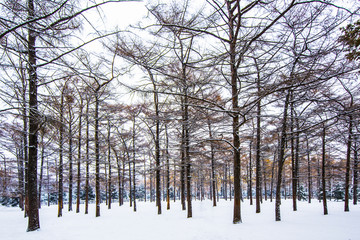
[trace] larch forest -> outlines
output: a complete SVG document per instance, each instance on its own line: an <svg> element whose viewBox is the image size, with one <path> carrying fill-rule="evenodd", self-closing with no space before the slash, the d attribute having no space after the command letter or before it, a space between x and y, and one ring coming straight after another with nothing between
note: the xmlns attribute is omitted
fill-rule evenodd
<svg viewBox="0 0 360 240"><path fill-rule="evenodd" d="M28 220L27 232L40 229L39 208L46 205L57 205L58 217L62 217L64 210L101 216L101 207L110 208L114 205L130 205L135 212L139 201L154 202L158 215L170 209L173 202L179 201L188 218L193 217L193 200L211 200L214 207L221 198L233 202L233 216L227 216L235 223L242 223L241 209L244 199L249 199L260 215L263 201L274 201L274 221L281 221L281 200L290 198L295 212L299 201L322 201L323 214L328 214L327 202L335 199L344 203L344 211L349 211L349 206L358 204L360 92L359 75L360 53L360 1L305 0L207 0L142 1L108 0L97 1L67 0L2 0L0 4L0 68L0 201L2 205L17 207ZM98 28L98 23L107 24L105 7L126 8L130 1L146 7L146 14L137 22L126 27ZM95 213L89 211L89 204L95 204Z"/></svg>

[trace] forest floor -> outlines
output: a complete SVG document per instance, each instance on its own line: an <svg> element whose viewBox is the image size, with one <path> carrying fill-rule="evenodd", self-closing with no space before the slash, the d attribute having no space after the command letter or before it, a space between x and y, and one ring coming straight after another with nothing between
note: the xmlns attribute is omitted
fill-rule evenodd
<svg viewBox="0 0 360 240"><path fill-rule="evenodd" d="M157 216L157 209L154 202L137 202L137 212L133 212L128 203L121 207L114 202L110 211L105 204L101 205L101 217L96 218L94 205L90 205L89 214L84 215L84 205L81 206L81 213L67 212L67 206L64 206L63 217L57 218L57 206L43 206L40 210L40 220L41 230L33 232L26 232L27 220L23 218L23 213L18 208L0 207L0 235L2 240L103 240L107 239L150 240L290 240L360 240L359 222L360 218L360 205L350 205L350 212L343 212L344 202L328 202L329 215L325 216L322 213L322 204L315 200L310 205L306 202L298 202L298 211L292 211L292 200L283 200L281 207L282 222L275 222L274 202L266 201L262 204L260 214L255 214L255 205L250 206L247 199L242 204L242 217L243 223L234 225L232 221L233 202L221 200L216 207L212 207L212 201L193 201L193 218L186 219L186 211L181 211L180 202L171 202L171 210L166 210L166 203L162 202L163 214Z"/></svg>

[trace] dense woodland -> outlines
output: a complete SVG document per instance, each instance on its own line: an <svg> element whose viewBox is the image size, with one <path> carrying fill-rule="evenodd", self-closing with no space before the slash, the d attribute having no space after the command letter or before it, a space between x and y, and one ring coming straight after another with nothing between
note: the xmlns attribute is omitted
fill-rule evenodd
<svg viewBox="0 0 360 240"><path fill-rule="evenodd" d="M256 206L256 212L260 213L262 201L275 201L275 221L281 221L280 199L293 198L293 210L297 211L297 201L323 201L324 215L328 212L326 204L329 200L344 201L344 210L349 211L350 205L358 203L359 147L359 49L360 39L359 2L303 0L273 1L223 0L191 1L187 0L165 1L149 1L146 6L148 13L141 21L123 29L101 30L94 25L105 18L103 6L126 7L126 1L34 0L5 0L1 2L0 35L1 71L0 144L0 199L3 205L18 206L29 219L28 232L40 228L38 209L43 205L58 204L58 218L65 210L100 216L100 206L110 208L114 204L131 206L136 211L136 201L153 201L159 214L171 208L172 201L180 201L188 217L192 217L192 201L211 199L215 207L220 198L234 202L233 223L241 223L241 201L246 198ZM89 203L96 203L96 213L88 213Z"/></svg>

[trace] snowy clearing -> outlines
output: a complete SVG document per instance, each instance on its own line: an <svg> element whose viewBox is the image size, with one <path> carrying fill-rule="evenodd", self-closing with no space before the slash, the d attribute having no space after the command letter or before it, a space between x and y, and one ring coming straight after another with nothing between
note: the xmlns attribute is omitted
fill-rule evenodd
<svg viewBox="0 0 360 240"><path fill-rule="evenodd" d="M267 201L261 206L262 213L255 214L255 205L251 206L247 200L242 203L242 213L243 223L236 225L232 224L232 210L233 202L227 201L220 201L217 207L212 207L212 202L207 200L202 202L193 201L193 219L186 219L186 211L181 211L180 202L172 203L171 210L165 210L166 206L163 202L163 215L157 215L157 209L154 202L137 202L138 211L134 213L127 203L121 207L114 203L110 211L104 203L101 207L101 217L95 218L94 204L90 206L88 215L84 214L83 204L79 214L67 211L67 206L64 206L64 213L62 218L57 218L57 206L43 206L40 212L40 220L41 230L33 232L26 232L27 220L23 218L23 213L17 208L0 207L0 233L1 239L8 240L86 240L121 239L142 240L146 239L169 240L266 240L305 240L317 239L336 240L353 240L360 239L359 221L360 217L360 206L351 206L350 212L345 213L343 210L344 202L328 202L329 216L322 215L322 204L315 200L310 205L306 202L298 202L298 212L292 212L292 200L283 201L281 209L282 213L282 222L274 222L274 202Z"/></svg>

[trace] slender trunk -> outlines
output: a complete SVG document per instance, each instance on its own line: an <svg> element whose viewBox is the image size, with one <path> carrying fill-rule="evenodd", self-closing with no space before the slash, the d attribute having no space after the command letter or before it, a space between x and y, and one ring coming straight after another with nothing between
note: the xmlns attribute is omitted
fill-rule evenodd
<svg viewBox="0 0 360 240"><path fill-rule="evenodd" d="M170 163L169 146L169 141L167 125L165 123L166 144L166 179L166 194L167 206L167 210L171 209L170 208Z"/></svg>
<svg viewBox="0 0 360 240"><path fill-rule="evenodd" d="M136 180L135 171L136 173L135 169L136 159L136 152L135 137L135 127L136 119L134 115L133 126L133 159L132 164L133 162L133 169L132 167L133 172L132 177L133 175L133 209L135 213L136 211Z"/></svg>
<svg viewBox="0 0 360 240"><path fill-rule="evenodd" d="M108 149L108 209L111 209L112 195L112 188L111 184L112 180L111 167L111 147L110 136L111 130L110 121L108 118L108 133L107 137Z"/></svg>
<svg viewBox="0 0 360 240"><path fill-rule="evenodd" d="M345 202L344 211L347 212L349 211L349 198L350 180L350 170L351 156L352 138L352 134L353 116L351 115L350 114L349 119L348 135L347 146L346 167L345 184Z"/></svg>
<svg viewBox="0 0 360 240"><path fill-rule="evenodd" d="M49 161L47 157L47 205L50 206L50 180L49 165Z"/></svg>
<svg viewBox="0 0 360 240"><path fill-rule="evenodd" d="M147 186L146 171L146 161L144 158L144 175L143 173L144 181L144 194L145 192L144 199L145 203L147 200Z"/></svg>
<svg viewBox="0 0 360 240"><path fill-rule="evenodd" d="M79 131L78 140L78 150L77 169L77 191L76 196L77 200L76 205L76 213L79 213L80 211L80 192L81 174L81 150L82 124L83 105L83 100L81 97L80 107L78 131Z"/></svg>
<svg viewBox="0 0 360 240"><path fill-rule="evenodd" d="M29 202L28 215L28 226L27 231L32 231L36 230L40 228L39 217L37 193L37 165L38 143L38 131L40 123L38 113L37 87L37 83L36 54L36 33L31 24L28 24L28 65L29 87L29 148L28 171L28 198ZM34 4L33 0L28 0L28 19L30 20L34 18L35 14Z"/></svg>
<svg viewBox="0 0 360 240"><path fill-rule="evenodd" d="M134 206L133 205L133 197L132 182L131 164L129 153L128 149L127 151L128 166L129 176L129 193L130 207Z"/></svg>
<svg viewBox="0 0 360 240"><path fill-rule="evenodd" d="M95 92L95 120L95 134L94 138L95 144L95 180L96 200L96 205L95 216L98 217L100 216L100 202L101 198L100 193L100 152L99 131L99 95L98 88Z"/></svg>
<svg viewBox="0 0 360 240"><path fill-rule="evenodd" d="M121 198L122 194L121 183L121 173L120 160L116 150L113 147L113 150L115 155L117 167L118 189L118 194L119 206L123 205L122 204Z"/></svg>
<svg viewBox="0 0 360 240"><path fill-rule="evenodd" d="M89 167L90 163L89 154L89 141L90 143L89 134L89 129L90 125L89 118L89 106L90 102L91 101L87 100L86 113L86 167L85 186L85 214L88 214L89 198Z"/></svg>
<svg viewBox="0 0 360 240"><path fill-rule="evenodd" d="M252 141L250 141L249 146L249 189L250 201L250 205L253 205L253 201L252 186Z"/></svg>
<svg viewBox="0 0 360 240"><path fill-rule="evenodd" d="M190 150L189 123L188 102L187 90L185 90L184 103L184 114L185 134L185 152L186 172L186 182L187 202L187 217L190 218L192 217L192 205L191 201L192 197L191 188L191 169L190 154Z"/></svg>
<svg viewBox="0 0 360 240"><path fill-rule="evenodd" d="M290 120L291 138L291 161L292 179L292 197L293 207L293 211L297 211L297 177L296 172L295 148L294 137L295 139L294 128L294 118L295 120L294 113L294 107L293 94L291 94L290 99L291 97L290 109L291 107L290 114L291 122Z"/></svg>
<svg viewBox="0 0 360 240"><path fill-rule="evenodd" d="M121 193L122 191L121 198L121 205L123 205L123 201L125 189L125 151L123 154L122 169L122 173L121 188Z"/></svg>
<svg viewBox="0 0 360 240"><path fill-rule="evenodd" d="M71 109L70 109L69 110L69 198L68 207L68 211L72 211L73 189L73 171L72 152L72 118ZM69 109L70 107L70 105L69 103Z"/></svg>
<svg viewBox="0 0 360 240"><path fill-rule="evenodd" d="M286 145L285 147L286 139L287 119L287 115L290 98L291 91L289 90L286 96L284 107L284 108L281 133L280 142L279 154L278 163L278 173L276 191L275 213L275 220L277 221L281 221L280 207L281 201L281 193L282 177L282 173L285 160L285 151Z"/></svg>
<svg viewBox="0 0 360 240"><path fill-rule="evenodd" d="M24 166L23 147L21 142L20 147L21 148L17 151L17 155L18 173L18 190L19 202L19 206L22 211L24 211Z"/></svg>
<svg viewBox="0 0 360 240"><path fill-rule="evenodd" d="M174 158L173 165L174 168L173 173L173 194L174 192L173 197L173 201L176 202L176 194L177 196L176 192L177 194L176 187L176 158Z"/></svg>
<svg viewBox="0 0 360 240"><path fill-rule="evenodd" d="M181 200L182 210L186 210L185 195L185 160L185 129L184 124L182 124L182 128L181 147L181 161L180 180L181 198ZM182 109L184 112L184 108L182 105ZM184 116L183 118L183 122L184 122Z"/></svg>
<svg viewBox="0 0 360 240"><path fill-rule="evenodd" d="M239 117L238 110L239 112L238 97L238 84L237 63L236 59L237 51L236 47L237 37L235 33L235 29L239 27L240 22L238 22L236 26L234 25L236 17L234 13L238 6L231 6L231 2L227 0L227 6L229 22L228 24L229 28L229 46L230 68L231 78L230 82L232 91L232 111L233 109L232 118L233 151L234 192L234 198L233 221L234 224L242 222L241 217L241 175L240 152L239 122ZM235 4L239 5L239 2L235 3Z"/></svg>
<svg viewBox="0 0 360 240"><path fill-rule="evenodd" d="M328 213L327 205L326 192L326 168L326 154L325 146L326 144L326 130L325 126L323 126L322 141L322 171L321 175L322 183L322 191L323 209L324 215L327 215Z"/></svg>
<svg viewBox="0 0 360 240"><path fill-rule="evenodd" d="M312 185L311 168L311 164L310 151L308 137L306 137L307 154L307 164L308 170L307 168L308 172L308 202L311 203L312 193Z"/></svg>
<svg viewBox="0 0 360 240"><path fill-rule="evenodd" d="M297 132L295 134L295 172L295 192L299 201L301 200L300 197L300 196L298 193L300 180L299 182L299 165L300 160L299 156L300 146L300 138L299 134L300 128L299 123L299 119L295 111L295 120Z"/></svg>
<svg viewBox="0 0 360 240"><path fill-rule="evenodd" d="M263 167L262 165L263 174L263 178L264 194L264 198L266 202L267 200L267 191L268 191L267 187L267 183L266 168L266 164L265 159L262 159L262 163Z"/></svg>
<svg viewBox="0 0 360 240"><path fill-rule="evenodd" d="M150 173L149 171L150 179L150 202L154 201L153 200L153 172L151 167L152 165L151 157L151 153L149 153L150 167Z"/></svg>
<svg viewBox="0 0 360 240"><path fill-rule="evenodd" d="M354 139L354 162L353 179L353 204L356 205L357 205L358 197L358 169L359 165L358 154L357 141L357 137L355 134Z"/></svg>
<svg viewBox="0 0 360 240"><path fill-rule="evenodd" d="M63 158L64 132L64 94L65 84L64 86L61 95L60 112L60 116L59 143L59 168L58 173L59 177L58 186L58 217L62 217L63 201Z"/></svg>
<svg viewBox="0 0 360 240"><path fill-rule="evenodd" d="M260 208L260 201L262 197L261 184L261 147L261 101L260 94L261 90L260 81L260 71L261 70L257 69L257 87L258 99L257 106L256 127L256 213L260 213L261 209ZM258 69L258 66L255 59L255 62Z"/></svg>
<svg viewBox="0 0 360 240"><path fill-rule="evenodd" d="M22 209L25 210L24 213L25 217L28 216L28 199L27 188L28 190L27 183L28 179L27 175L28 163L28 119L26 97L27 92L26 91L26 81L27 80L23 79L23 86L22 99L23 103L22 114L23 125L22 144L21 154L22 158L20 161L20 173L22 173L21 182L21 186L19 190L21 190L20 201L20 208L22 205Z"/></svg>
<svg viewBox="0 0 360 240"><path fill-rule="evenodd" d="M227 163L225 163L224 166L224 181L223 179L224 187L224 197L227 202L227 191L228 193L227 188L227 178L228 180L227 173Z"/></svg>
<svg viewBox="0 0 360 240"><path fill-rule="evenodd" d="M41 136L41 158L40 171L40 175L38 191L39 206L39 210L41 207L41 197L43 177L43 169L45 153L45 148L44 137L44 133L42 133Z"/></svg>

